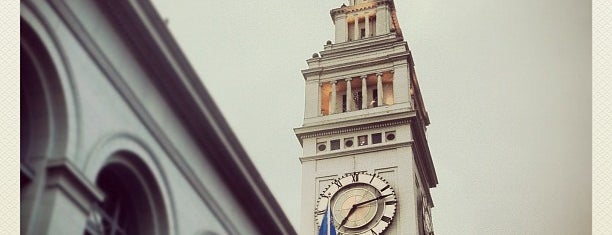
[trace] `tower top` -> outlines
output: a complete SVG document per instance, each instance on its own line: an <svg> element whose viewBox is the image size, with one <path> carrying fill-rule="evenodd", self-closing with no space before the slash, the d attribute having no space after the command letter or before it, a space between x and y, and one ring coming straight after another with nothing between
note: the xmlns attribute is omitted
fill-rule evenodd
<svg viewBox="0 0 612 235"><path fill-rule="evenodd" d="M349 5L343 4L338 8L333 9L329 12L335 25L335 42L338 43L349 41L353 41L365 38L389 34L394 34L398 37L403 38L397 18L393 0L349 0Z"/></svg>

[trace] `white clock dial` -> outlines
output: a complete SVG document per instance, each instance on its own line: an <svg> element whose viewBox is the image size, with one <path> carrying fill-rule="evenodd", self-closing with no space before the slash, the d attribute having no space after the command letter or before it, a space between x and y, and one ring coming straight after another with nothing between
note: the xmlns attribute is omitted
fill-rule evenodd
<svg viewBox="0 0 612 235"><path fill-rule="evenodd" d="M315 209L315 219L319 227L329 203L334 217L333 223L340 234L381 234L391 223L396 211L397 203L397 198L393 189L386 181L379 176L372 174L361 172L355 172L346 174L330 183L319 195L317 206Z"/></svg>

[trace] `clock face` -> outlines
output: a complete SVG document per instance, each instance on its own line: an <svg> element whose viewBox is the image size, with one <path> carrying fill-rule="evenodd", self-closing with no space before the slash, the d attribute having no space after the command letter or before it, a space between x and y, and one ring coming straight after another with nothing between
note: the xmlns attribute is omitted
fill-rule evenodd
<svg viewBox="0 0 612 235"><path fill-rule="evenodd" d="M386 181L379 176L372 174L361 172L354 172L337 179L327 186L320 195L315 210L315 218L318 227L322 222L328 203L330 205L334 220L333 222L339 234L352 234L377 235L382 233L392 221L395 214L397 203L397 199L394 191Z"/></svg>

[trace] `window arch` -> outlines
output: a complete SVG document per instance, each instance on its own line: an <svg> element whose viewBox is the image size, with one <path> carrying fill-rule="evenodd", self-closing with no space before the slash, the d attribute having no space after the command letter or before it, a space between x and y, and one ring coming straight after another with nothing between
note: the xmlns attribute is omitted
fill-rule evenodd
<svg viewBox="0 0 612 235"><path fill-rule="evenodd" d="M62 156L67 146L67 115L65 97L56 67L46 46L31 25L22 18L20 24L20 141L21 183L22 187L31 181L35 173L30 163L35 160L51 156Z"/></svg>
<svg viewBox="0 0 612 235"><path fill-rule="evenodd" d="M152 173L148 170L144 162L131 152L121 151L113 155L98 174L96 184L105 194L105 200L93 206L84 235L119 235L128 234L132 235L145 234L168 234L167 214L164 205L161 192Z"/></svg>

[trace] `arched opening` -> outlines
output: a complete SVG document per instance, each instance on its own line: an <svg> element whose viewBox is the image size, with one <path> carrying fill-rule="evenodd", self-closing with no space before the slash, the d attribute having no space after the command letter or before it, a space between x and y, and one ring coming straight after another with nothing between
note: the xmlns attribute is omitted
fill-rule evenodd
<svg viewBox="0 0 612 235"><path fill-rule="evenodd" d="M145 164L136 156L127 152L119 152L114 155L111 158L99 173L96 180L96 184L105 194L105 200L93 206L84 235L121 235L128 234L132 235L145 234L149 235L162 234L168 234L168 229L166 212L160 190L153 175L147 168Z"/></svg>
<svg viewBox="0 0 612 235"><path fill-rule="evenodd" d="M20 146L21 178L21 184L22 188L33 179L36 167L32 167L32 162L54 155L61 156L66 146L66 132L67 126L66 107L60 81L55 66L47 49L39 37L30 25L21 18L20 31Z"/></svg>
<svg viewBox="0 0 612 235"><path fill-rule="evenodd" d="M21 49L20 62L20 149L21 187L23 187L31 181L34 175L33 170L25 163L28 157L31 149L30 145L40 145L40 138L34 138L36 136L43 137L48 135L47 125L45 116L47 116L44 108L36 108L34 104L44 102L44 97L41 97L42 89L36 81L38 80L37 71L32 58L28 53L24 53L24 48L22 44ZM37 130L34 134L29 130Z"/></svg>

